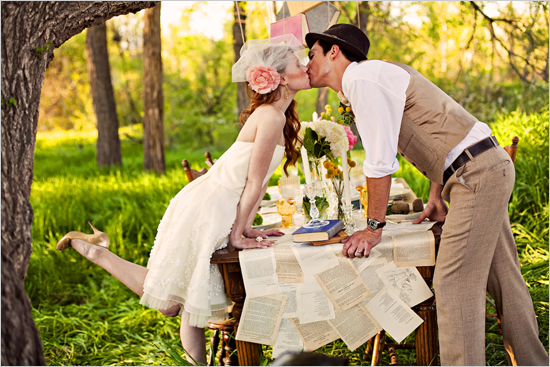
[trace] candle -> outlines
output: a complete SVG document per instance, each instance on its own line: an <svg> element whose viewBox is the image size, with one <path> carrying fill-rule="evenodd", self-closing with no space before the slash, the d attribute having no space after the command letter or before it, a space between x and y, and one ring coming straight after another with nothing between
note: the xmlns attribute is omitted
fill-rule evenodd
<svg viewBox="0 0 550 367"><path fill-rule="evenodd" d="M343 149L341 154L342 162L342 167L344 182L344 191L345 201L346 205L351 205L351 196L350 189L349 176L349 172L347 158L347 149Z"/></svg>
<svg viewBox="0 0 550 367"><path fill-rule="evenodd" d="M311 174L309 166L309 162L307 152L307 150L302 145L301 149L301 153L303 164L303 171L307 185L311 185Z"/></svg>

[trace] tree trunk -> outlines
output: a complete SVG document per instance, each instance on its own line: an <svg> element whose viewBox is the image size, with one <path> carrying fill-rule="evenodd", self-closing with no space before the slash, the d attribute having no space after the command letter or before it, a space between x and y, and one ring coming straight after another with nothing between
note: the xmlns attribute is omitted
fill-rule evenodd
<svg viewBox="0 0 550 367"><path fill-rule="evenodd" d="M325 112L325 105L327 104L328 100L328 87L321 87L323 88L318 88L318 94L316 104L316 111L320 117L322 112Z"/></svg>
<svg viewBox="0 0 550 367"><path fill-rule="evenodd" d="M164 108L163 85L163 73L161 51L161 38L160 15L161 7L160 3L153 8L145 10L144 15L145 20L143 37L144 41L144 64L144 118L143 122L144 130L144 168L147 170L152 170L158 173L165 173L164 128Z"/></svg>
<svg viewBox="0 0 550 367"><path fill-rule="evenodd" d="M106 26L104 22L103 24L88 28L86 36L87 67L93 102L97 122L98 136L96 150L96 159L99 166L106 166L122 164L120 139L118 132L119 124L116 109L116 104L111 80L111 76L108 52L107 47Z"/></svg>
<svg viewBox="0 0 550 367"><path fill-rule="evenodd" d="M29 201L33 173L34 155L40 98L46 67L53 57L53 50L88 27L98 25L115 16L139 11L144 8L155 6L154 2L113 1L108 2L1 2L1 91L2 95L1 112L1 265L1 305L2 309L1 342L1 365L43 365L45 361L38 332L31 316L31 306L24 289L24 280L32 248L31 226L33 219L33 211Z"/></svg>
<svg viewBox="0 0 550 367"><path fill-rule="evenodd" d="M242 0L241 2L234 1L234 13L235 21L232 30L234 42L233 46L235 57L235 63L240 59L240 51L246 39L245 33L246 15ZM240 116L240 113L248 107L250 103L250 99L246 92L246 82L237 83L237 116ZM238 12L237 10L237 6L239 6ZM241 25L242 27L242 34L241 31Z"/></svg>

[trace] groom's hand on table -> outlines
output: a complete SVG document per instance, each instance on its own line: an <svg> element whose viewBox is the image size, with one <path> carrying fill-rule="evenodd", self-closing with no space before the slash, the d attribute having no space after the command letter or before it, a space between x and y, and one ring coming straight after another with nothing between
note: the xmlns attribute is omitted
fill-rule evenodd
<svg viewBox="0 0 550 367"><path fill-rule="evenodd" d="M366 229L361 231L357 231L351 236L346 239L342 240L343 245L343 255L349 258L359 257L360 258L369 256L371 249L375 246L381 241L382 229L378 229L375 231L368 229Z"/></svg>

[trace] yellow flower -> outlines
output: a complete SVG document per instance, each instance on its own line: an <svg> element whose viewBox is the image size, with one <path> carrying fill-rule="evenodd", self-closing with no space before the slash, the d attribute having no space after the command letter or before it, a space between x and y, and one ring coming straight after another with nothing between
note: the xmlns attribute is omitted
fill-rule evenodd
<svg viewBox="0 0 550 367"><path fill-rule="evenodd" d="M331 109L331 107L328 103L327 105L325 105L324 109L325 107L325 111L327 109Z"/></svg>
<svg viewBox="0 0 550 367"><path fill-rule="evenodd" d="M334 175L334 171L332 167L330 168L328 168L327 171L327 176L331 176L326 178L330 178Z"/></svg>
<svg viewBox="0 0 550 367"><path fill-rule="evenodd" d="M339 106L338 111L341 115L344 111L344 108L340 107Z"/></svg>
<svg viewBox="0 0 550 367"><path fill-rule="evenodd" d="M350 165L352 161L351 158L348 157L347 159L348 165Z"/></svg>
<svg viewBox="0 0 550 367"><path fill-rule="evenodd" d="M328 173L324 176L328 179L332 178L331 177Z"/></svg>
<svg viewBox="0 0 550 367"><path fill-rule="evenodd" d="M330 167L330 162L328 161L324 161L323 163L323 167L327 169Z"/></svg>
<svg viewBox="0 0 550 367"><path fill-rule="evenodd" d="M346 107L346 112L349 112L347 113L351 112L351 107L347 106L349 107Z"/></svg>
<svg viewBox="0 0 550 367"><path fill-rule="evenodd" d="M351 161L349 165L352 169L353 168L356 167L356 162L355 161Z"/></svg>

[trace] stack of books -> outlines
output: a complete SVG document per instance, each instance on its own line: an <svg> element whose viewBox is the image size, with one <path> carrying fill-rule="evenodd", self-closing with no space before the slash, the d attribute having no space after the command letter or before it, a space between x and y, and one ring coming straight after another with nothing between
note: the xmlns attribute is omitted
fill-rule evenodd
<svg viewBox="0 0 550 367"><path fill-rule="evenodd" d="M294 242L310 242L314 245L323 245L335 243L339 243L345 238L350 237L343 231L344 223L342 220L328 220L329 223L323 226L311 228L301 227L299 229L292 233Z"/></svg>

